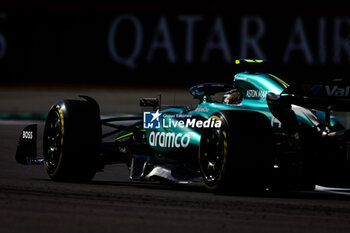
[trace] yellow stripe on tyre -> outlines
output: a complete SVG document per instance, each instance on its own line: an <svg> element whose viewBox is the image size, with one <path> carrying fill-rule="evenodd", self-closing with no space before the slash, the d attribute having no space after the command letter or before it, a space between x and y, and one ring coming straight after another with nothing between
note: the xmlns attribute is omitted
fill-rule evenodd
<svg viewBox="0 0 350 233"><path fill-rule="evenodd" d="M223 156L224 156L222 165L220 169L220 175L219 180L221 179L221 175L226 171L227 155L227 133L224 131L222 131L221 134L222 134L224 139L223 144L224 148L224 152ZM210 186L205 182L203 180L204 185L210 190L215 190L218 188L218 184L212 185L214 186ZM221 119L217 116L213 115L215 116L212 116L208 119L214 119L221 122ZM201 154L200 151L201 145L199 146L198 155L198 160L200 164L200 158Z"/></svg>
<svg viewBox="0 0 350 233"><path fill-rule="evenodd" d="M59 104L58 106L57 104L56 108L58 111L60 119L61 125L61 132L62 136L61 137L61 149L59 157L58 163L55 169L52 173L49 173L49 175L50 177L54 177L56 175L60 168L62 162L63 152L63 148L62 150L64 139L63 137L64 133L64 118L62 110ZM46 170L48 170L45 161L44 165Z"/></svg>

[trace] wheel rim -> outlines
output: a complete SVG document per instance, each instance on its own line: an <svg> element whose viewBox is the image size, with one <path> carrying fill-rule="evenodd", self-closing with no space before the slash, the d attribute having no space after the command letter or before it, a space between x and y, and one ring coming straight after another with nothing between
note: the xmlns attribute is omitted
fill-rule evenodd
<svg viewBox="0 0 350 233"><path fill-rule="evenodd" d="M208 130L202 134L203 139L202 140L200 148L199 160L202 174L204 180L207 185L211 186L216 185L217 181L220 180L221 175L224 169L225 161L226 161L225 154L225 146L226 142L222 133L220 130Z"/></svg>
<svg viewBox="0 0 350 233"><path fill-rule="evenodd" d="M51 175L56 172L59 165L60 164L62 148L63 141L62 132L62 125L61 118L58 112L56 111L51 111L49 115L48 116L47 121L45 126L44 145L44 155L45 165L48 172Z"/></svg>

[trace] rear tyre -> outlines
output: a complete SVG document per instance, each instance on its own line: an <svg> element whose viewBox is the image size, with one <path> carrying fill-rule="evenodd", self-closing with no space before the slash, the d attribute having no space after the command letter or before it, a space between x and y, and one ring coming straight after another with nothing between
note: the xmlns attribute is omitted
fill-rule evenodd
<svg viewBox="0 0 350 233"><path fill-rule="evenodd" d="M61 101L52 106L45 123L43 144L44 164L46 170L51 179L56 181L77 182L86 182L91 181L98 168L98 157L100 152L102 136L102 132L99 113L99 109L97 103L88 98L91 101L69 100Z"/></svg>
<svg viewBox="0 0 350 233"><path fill-rule="evenodd" d="M273 166L272 146L273 140L270 122L265 115L256 112L246 111L220 111L209 117L221 122L221 128L217 129L213 128L205 128L202 133L198 157L199 165L203 182L208 189L215 191L232 191L263 190L268 184L271 174Z"/></svg>

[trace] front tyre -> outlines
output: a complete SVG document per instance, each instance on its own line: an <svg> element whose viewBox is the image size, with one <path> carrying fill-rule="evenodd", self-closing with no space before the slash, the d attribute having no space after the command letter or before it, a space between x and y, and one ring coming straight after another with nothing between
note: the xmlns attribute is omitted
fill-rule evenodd
<svg viewBox="0 0 350 233"><path fill-rule="evenodd" d="M65 100L55 103L49 112L45 125L43 143L44 165L47 172L51 179L56 181L79 182L87 182L91 180L95 174L98 168L98 157L100 153L102 133L98 105L94 102L75 100Z"/></svg>
<svg viewBox="0 0 350 233"><path fill-rule="evenodd" d="M211 190L216 190L220 187L224 179L226 173L228 148L227 133L227 129L223 128L219 129L204 129L202 133L199 150L198 159L201 171L203 181L206 187ZM217 116L211 116L210 119L221 121L221 119Z"/></svg>
<svg viewBox="0 0 350 233"><path fill-rule="evenodd" d="M209 190L222 191L262 190L265 188L269 181L273 165L272 146L273 141L271 125L267 117L260 113L249 111L221 111L212 115L211 118L217 121L221 121L221 128L205 128L202 133L198 156L199 165L203 182Z"/></svg>

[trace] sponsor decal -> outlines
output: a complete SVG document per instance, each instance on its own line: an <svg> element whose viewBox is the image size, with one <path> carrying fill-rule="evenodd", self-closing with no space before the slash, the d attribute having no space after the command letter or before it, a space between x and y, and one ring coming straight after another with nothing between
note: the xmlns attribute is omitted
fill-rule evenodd
<svg viewBox="0 0 350 233"><path fill-rule="evenodd" d="M260 15L250 15L230 14L235 16L199 14L195 11L188 11L187 14L179 13L168 16L156 11L151 20L132 12L118 14L110 23L108 30L108 52L116 63L133 71L143 64L151 64L160 59L169 64L209 64L211 60L218 59L227 64L232 64L233 57L239 52L239 57L256 57L264 59L272 57L284 64L301 60L304 64L313 65L348 64L348 41L349 33L347 29L350 24L350 20L348 16L319 17L283 16L286 22L284 35L285 41L268 33L279 29L280 16L271 19ZM231 37L232 29L234 34L240 35L240 38ZM117 45L117 41L125 41L124 44ZM211 28L211 30L199 30L202 28ZM261 60L249 60L256 63ZM132 30L133 34L124 33ZM276 49L269 49L272 45ZM124 47L128 48L125 53ZM243 76L238 78L244 80ZM122 40L117 38L127 38ZM234 50L239 47L239 51Z"/></svg>
<svg viewBox="0 0 350 233"><path fill-rule="evenodd" d="M247 90L246 95L247 98L266 98L266 96L268 93L268 91L264 91L252 90Z"/></svg>
<svg viewBox="0 0 350 233"><path fill-rule="evenodd" d="M154 147L173 148L181 148L179 147L186 148L190 143L190 134L186 133L186 134L170 132L164 133L166 132L158 132L152 131L149 136L149 145Z"/></svg>
<svg viewBox="0 0 350 233"><path fill-rule="evenodd" d="M184 129L183 133L176 132L172 132L172 128L220 128L222 122L214 118L210 118L206 120L198 119L189 114L177 114L159 113L159 109L155 112L144 112L143 118L144 120L144 128L152 130L148 137L148 142L151 147L170 148L185 148L189 146L191 139L191 133L185 133L187 129ZM161 128L166 130L166 132L157 131ZM201 110L206 111L206 108Z"/></svg>
<svg viewBox="0 0 350 233"><path fill-rule="evenodd" d="M326 95L329 97L348 97L350 94L350 86L343 86L341 87L337 85L318 85L320 84L313 85L304 84L302 87L306 95L310 96L314 96L319 93L322 88L324 87Z"/></svg>
<svg viewBox="0 0 350 233"><path fill-rule="evenodd" d="M326 85L325 87L327 95L330 96L342 97L346 97L350 95L349 94L350 86L345 86L347 87L343 88L336 86L331 87L331 86Z"/></svg>
<svg viewBox="0 0 350 233"><path fill-rule="evenodd" d="M194 110L197 112L209 112L210 109L206 107L198 107Z"/></svg>
<svg viewBox="0 0 350 233"><path fill-rule="evenodd" d="M247 77L241 77L237 75L235 75L234 78L234 80L241 80L246 81L247 79Z"/></svg>
<svg viewBox="0 0 350 233"><path fill-rule="evenodd" d="M23 131L22 136L23 139L33 139L33 132L31 131Z"/></svg>
<svg viewBox="0 0 350 233"><path fill-rule="evenodd" d="M322 87L322 85L314 85L312 86L307 84L303 84L305 85L302 85L302 87L304 91L307 95L314 95L319 92L319 91Z"/></svg>

